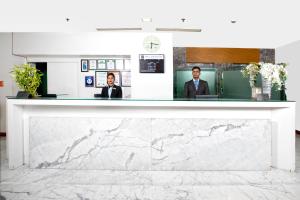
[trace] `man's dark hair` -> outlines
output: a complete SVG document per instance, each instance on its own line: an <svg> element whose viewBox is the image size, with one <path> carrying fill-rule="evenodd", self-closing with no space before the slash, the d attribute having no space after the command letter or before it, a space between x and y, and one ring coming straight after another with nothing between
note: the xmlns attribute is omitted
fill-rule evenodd
<svg viewBox="0 0 300 200"><path fill-rule="evenodd" d="M107 74L107 78L110 76L112 76L115 81L115 77L114 73L111 73L111 72Z"/></svg>
<svg viewBox="0 0 300 200"><path fill-rule="evenodd" d="M192 72L194 69L198 69L200 73L201 69L201 68L197 66L195 66L192 68Z"/></svg>

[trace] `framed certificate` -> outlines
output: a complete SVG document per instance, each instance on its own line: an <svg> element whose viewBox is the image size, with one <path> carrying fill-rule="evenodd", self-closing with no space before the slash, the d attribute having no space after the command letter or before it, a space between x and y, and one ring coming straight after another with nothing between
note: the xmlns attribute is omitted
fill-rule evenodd
<svg viewBox="0 0 300 200"><path fill-rule="evenodd" d="M106 61L106 66L108 70L112 70L115 69L115 60L111 59L107 60Z"/></svg>
<svg viewBox="0 0 300 200"><path fill-rule="evenodd" d="M95 87L99 88L103 87L107 85L107 72L105 71L95 71Z"/></svg>
<svg viewBox="0 0 300 200"><path fill-rule="evenodd" d="M106 63L105 59L101 59L97 60L97 69L106 69Z"/></svg>
<svg viewBox="0 0 300 200"><path fill-rule="evenodd" d="M92 70L96 70L97 68L97 64L96 60L89 60L89 69Z"/></svg>
<svg viewBox="0 0 300 200"><path fill-rule="evenodd" d="M116 69L121 70L123 70L124 66L124 60L122 59L118 59L114 61L116 62L115 63Z"/></svg>
<svg viewBox="0 0 300 200"><path fill-rule="evenodd" d="M122 87L130 87L131 85L131 72L126 71L122 71L124 72L121 72L122 80L121 78L122 82Z"/></svg>
<svg viewBox="0 0 300 200"><path fill-rule="evenodd" d="M88 60L84 59L82 59L81 62L81 72L88 72Z"/></svg>
<svg viewBox="0 0 300 200"><path fill-rule="evenodd" d="M131 69L130 60L129 59L125 59L124 62L124 66L125 70L130 70Z"/></svg>

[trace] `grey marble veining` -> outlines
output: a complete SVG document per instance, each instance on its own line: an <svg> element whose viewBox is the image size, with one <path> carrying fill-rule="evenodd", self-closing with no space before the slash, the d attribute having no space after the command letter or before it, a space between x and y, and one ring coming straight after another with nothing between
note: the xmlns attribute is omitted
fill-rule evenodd
<svg viewBox="0 0 300 200"><path fill-rule="evenodd" d="M271 135L270 122L266 120L245 120L181 119L133 119L71 118L31 117L30 122L30 168L92 169L143 170L269 170L271 165Z"/></svg>
<svg viewBox="0 0 300 200"><path fill-rule="evenodd" d="M224 120L202 119L154 119L152 122L152 168L156 170L269 170L271 165L271 132L269 120Z"/></svg>
<svg viewBox="0 0 300 200"><path fill-rule="evenodd" d="M30 120L30 168L53 168L76 169L110 169L129 170L137 169L141 170L150 168L150 148L149 144L150 136L150 119L128 119L76 118L57 118L45 117L41 118L33 117Z"/></svg>

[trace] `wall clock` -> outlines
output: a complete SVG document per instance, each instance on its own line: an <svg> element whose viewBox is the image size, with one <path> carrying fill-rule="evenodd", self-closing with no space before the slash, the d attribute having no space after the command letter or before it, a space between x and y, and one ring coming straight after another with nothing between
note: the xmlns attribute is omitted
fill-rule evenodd
<svg viewBox="0 0 300 200"><path fill-rule="evenodd" d="M158 37L153 35L150 35L146 37L145 38L143 42L143 46L145 50L151 53L157 52L160 48L161 44L159 39Z"/></svg>

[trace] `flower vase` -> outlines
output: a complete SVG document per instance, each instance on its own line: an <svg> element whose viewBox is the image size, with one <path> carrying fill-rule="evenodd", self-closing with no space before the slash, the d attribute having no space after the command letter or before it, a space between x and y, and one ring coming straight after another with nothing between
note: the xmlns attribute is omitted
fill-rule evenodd
<svg viewBox="0 0 300 200"><path fill-rule="evenodd" d="M271 93L272 85L271 80L270 80L263 78L262 79L262 90L263 94L267 94L268 95L268 99L271 99Z"/></svg>
<svg viewBox="0 0 300 200"><path fill-rule="evenodd" d="M255 87L255 83L256 81L255 76L250 74L249 80L250 86L251 88Z"/></svg>
<svg viewBox="0 0 300 200"><path fill-rule="evenodd" d="M257 97L256 93L256 89L255 85L256 79L255 81L255 76L250 74L249 81L251 89L251 97L252 99L256 99L256 95Z"/></svg>
<svg viewBox="0 0 300 200"><path fill-rule="evenodd" d="M287 100L287 97L285 91L285 85L284 83L281 87L280 94L280 100L285 101Z"/></svg>

